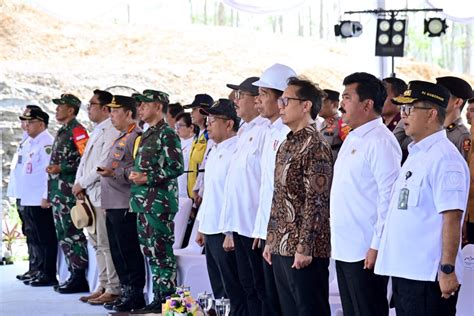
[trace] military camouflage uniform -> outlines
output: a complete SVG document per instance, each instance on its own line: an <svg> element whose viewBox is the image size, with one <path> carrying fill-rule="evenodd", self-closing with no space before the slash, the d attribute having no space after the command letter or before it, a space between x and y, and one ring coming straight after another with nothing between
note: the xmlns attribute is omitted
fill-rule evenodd
<svg viewBox="0 0 474 316"><path fill-rule="evenodd" d="M85 270L88 266L87 240L82 231L73 225L70 213L71 208L75 206L76 200L72 192L72 189L75 179L76 172L80 162L81 156L79 150L84 146L84 142L88 137L85 128L75 119L60 128L55 139L52 149L50 165L59 165L61 169L60 174L50 174L48 184L48 198L52 205L56 232L59 243L64 253L70 271L75 270Z"/></svg>
<svg viewBox="0 0 474 316"><path fill-rule="evenodd" d="M171 293L175 291L176 281L176 261L172 247L174 240L174 225L173 221L175 214L178 210L178 196L177 177L183 173L184 164L179 137L162 119L157 125L149 127L143 135L135 160L134 171L147 173L147 183L143 185L132 185L130 205L131 211L137 213L137 229L142 252L148 258L153 276L153 292L158 293Z"/></svg>

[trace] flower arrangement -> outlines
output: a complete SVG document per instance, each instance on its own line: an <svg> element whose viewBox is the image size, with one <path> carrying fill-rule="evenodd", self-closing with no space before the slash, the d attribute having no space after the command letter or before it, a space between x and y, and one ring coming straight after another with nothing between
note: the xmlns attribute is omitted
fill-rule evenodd
<svg viewBox="0 0 474 316"><path fill-rule="evenodd" d="M163 305L163 316L205 316L198 304L190 295L189 291L184 292L179 292L168 297L166 301Z"/></svg>

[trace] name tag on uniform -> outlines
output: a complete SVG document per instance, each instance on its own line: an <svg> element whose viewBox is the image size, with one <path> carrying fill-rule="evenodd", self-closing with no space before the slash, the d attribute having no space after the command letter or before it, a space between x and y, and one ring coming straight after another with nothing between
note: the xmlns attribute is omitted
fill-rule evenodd
<svg viewBox="0 0 474 316"><path fill-rule="evenodd" d="M22 164L22 155L18 155L17 165L18 164Z"/></svg>
<svg viewBox="0 0 474 316"><path fill-rule="evenodd" d="M408 208L408 204L409 190L406 188L402 188L400 191L398 202L398 209L405 210Z"/></svg>
<svg viewBox="0 0 474 316"><path fill-rule="evenodd" d="M32 172L32 163L30 162L26 164L26 172L27 174L31 174Z"/></svg>

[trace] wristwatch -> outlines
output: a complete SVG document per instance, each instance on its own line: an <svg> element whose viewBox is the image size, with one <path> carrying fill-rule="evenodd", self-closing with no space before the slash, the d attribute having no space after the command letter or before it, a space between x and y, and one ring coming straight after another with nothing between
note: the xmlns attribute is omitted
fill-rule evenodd
<svg viewBox="0 0 474 316"><path fill-rule="evenodd" d="M440 265L440 269L443 273L448 274L450 274L454 272L455 270L455 266L454 266L450 264L442 264Z"/></svg>

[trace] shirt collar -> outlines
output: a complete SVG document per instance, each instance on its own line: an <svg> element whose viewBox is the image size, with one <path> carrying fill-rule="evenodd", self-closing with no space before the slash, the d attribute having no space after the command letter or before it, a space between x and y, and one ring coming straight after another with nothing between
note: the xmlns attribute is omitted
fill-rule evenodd
<svg viewBox="0 0 474 316"><path fill-rule="evenodd" d="M103 121L99 123L95 126L94 131L101 130L99 129L104 129L111 125L111 120L112 119L108 118Z"/></svg>
<svg viewBox="0 0 474 316"><path fill-rule="evenodd" d="M260 125L267 123L268 123L268 121L267 119L262 117L259 115L245 125L249 126Z"/></svg>
<svg viewBox="0 0 474 316"><path fill-rule="evenodd" d="M308 135L312 134L317 130L316 125L317 124L313 123L311 124L310 124L306 127L294 133L291 130L288 134L287 137L288 141L294 141L296 142L301 141L307 138Z"/></svg>
<svg viewBox="0 0 474 316"><path fill-rule="evenodd" d="M74 118L66 124L62 125L60 129L58 130L62 131L68 129L72 129L72 127L77 125L78 123L77 119L75 118Z"/></svg>
<svg viewBox="0 0 474 316"><path fill-rule="evenodd" d="M271 129L280 130L285 126L282 121L281 117L279 117L279 118L269 125L269 126Z"/></svg>
<svg viewBox="0 0 474 316"><path fill-rule="evenodd" d="M366 123L358 127L351 131L351 134L360 137L362 137L368 133L375 128L384 125L381 117L379 117Z"/></svg>
<svg viewBox="0 0 474 316"><path fill-rule="evenodd" d="M30 144L35 144L39 142L44 135L48 133L48 131L46 128L44 131L39 134L34 138L30 138Z"/></svg>
<svg viewBox="0 0 474 316"><path fill-rule="evenodd" d="M432 146L433 145L439 141L447 138L446 130L443 129L428 136L416 143L412 142L408 145L408 149L409 153L414 153L420 151L428 151Z"/></svg>
<svg viewBox="0 0 474 316"><path fill-rule="evenodd" d="M217 142L214 146L219 149L224 149L230 146L236 142L238 138L237 136L233 136L229 138L217 144Z"/></svg>

